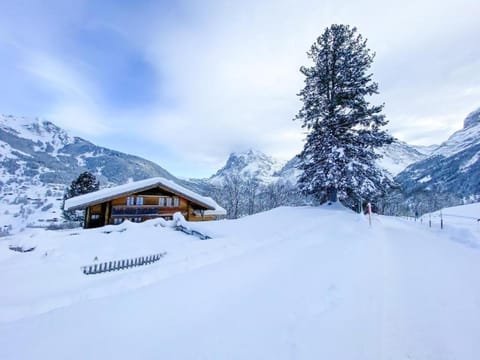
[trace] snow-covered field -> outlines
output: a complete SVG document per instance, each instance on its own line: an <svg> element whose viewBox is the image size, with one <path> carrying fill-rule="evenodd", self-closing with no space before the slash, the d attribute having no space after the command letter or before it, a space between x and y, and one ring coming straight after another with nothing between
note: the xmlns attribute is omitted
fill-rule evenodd
<svg viewBox="0 0 480 360"><path fill-rule="evenodd" d="M59 231L28 229L19 235L0 239L0 359L380 359L480 359L480 228L468 225L451 215L445 229L418 221L374 215L371 228L366 218L341 207L327 207L281 208L242 219L194 224L195 228L211 236L211 240L203 240L160 226L159 220L138 224L130 223L98 229ZM93 263L148 255L164 251L168 254L157 263L127 270L85 276L79 267ZM480 204L448 212L473 218L479 217ZM31 253L17 253L8 249L9 245L37 246Z"/></svg>

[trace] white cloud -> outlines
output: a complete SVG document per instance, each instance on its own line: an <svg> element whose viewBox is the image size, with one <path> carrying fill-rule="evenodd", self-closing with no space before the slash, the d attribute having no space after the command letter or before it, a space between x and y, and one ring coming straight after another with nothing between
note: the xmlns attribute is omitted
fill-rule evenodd
<svg viewBox="0 0 480 360"><path fill-rule="evenodd" d="M28 72L41 80L45 87L49 88L55 95L56 99L50 106L50 110L44 115L60 126L64 127L73 131L77 134L84 135L96 135L103 134L109 130L105 120L106 115L101 105L97 103L95 99L99 97L96 87L86 78L63 62L49 55L37 52L28 51L25 57L26 63L22 66Z"/></svg>
<svg viewBox="0 0 480 360"><path fill-rule="evenodd" d="M439 61L432 57L449 50L444 47L467 39L462 31L471 31L472 26L478 27L472 13L480 7L469 0L460 2L406 1L395 4L376 1L358 2L354 1L334 2L303 1L222 3L202 2L202 9L195 9L197 17L193 23L174 25L159 25L147 45L147 52L160 71L167 74L169 89L178 102L182 115L175 119L177 134L185 137L187 142L203 139L204 143L197 144L196 150L225 157L229 151L244 147L257 147L274 155L293 156L301 148L302 131L299 124L291 121L300 107L296 94L302 86L302 78L298 71L299 66L308 63L305 53L316 37L332 22L343 22L358 26L360 32L369 39L369 45L376 53L380 66L375 67L375 78L385 90L380 99L387 103L386 114L391 121L391 131L409 141L440 142L458 126L478 100L471 98L460 106L448 105L454 94L450 91L465 84L456 75L447 80L449 67L464 61ZM391 88L390 84L381 82L382 78L398 86ZM465 46L456 44L460 55ZM455 19L451 13L454 8L459 13ZM399 68L406 62L405 73ZM452 25L457 25L453 32Z"/></svg>

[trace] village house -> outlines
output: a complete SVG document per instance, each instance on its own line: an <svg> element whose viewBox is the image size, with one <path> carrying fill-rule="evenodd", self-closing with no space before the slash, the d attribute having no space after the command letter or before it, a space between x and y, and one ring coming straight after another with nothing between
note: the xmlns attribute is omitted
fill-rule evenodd
<svg viewBox="0 0 480 360"><path fill-rule="evenodd" d="M211 198L202 196L171 181L163 178L158 177L129 183L122 185L103 189L90 193L74 197L66 200L64 208L68 211L75 210L85 210L84 228L92 228L112 224L118 224L126 220L134 222L140 222L151 219L158 218L172 219L174 213L181 212L187 221L200 221L217 220L226 216L226 211Z"/></svg>

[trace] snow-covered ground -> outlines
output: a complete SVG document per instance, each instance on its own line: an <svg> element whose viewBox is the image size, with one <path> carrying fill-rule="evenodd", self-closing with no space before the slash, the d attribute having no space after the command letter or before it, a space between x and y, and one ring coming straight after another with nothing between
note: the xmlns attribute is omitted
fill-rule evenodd
<svg viewBox="0 0 480 360"><path fill-rule="evenodd" d="M161 226L159 220L138 224L129 223L98 229L55 232L29 228L19 235L0 239L0 359L369 359L480 359L480 230L451 220L444 229L418 221L374 215L371 228L366 218L341 207L327 207L281 208L241 219L193 224L196 229L211 236L211 240L202 240ZM84 275L79 267L92 263L148 255L164 251L168 254L157 263L127 270L95 275ZM18 253L7 249L11 245L37 246L32 253ZM479 206L460 209L462 216L478 217Z"/></svg>

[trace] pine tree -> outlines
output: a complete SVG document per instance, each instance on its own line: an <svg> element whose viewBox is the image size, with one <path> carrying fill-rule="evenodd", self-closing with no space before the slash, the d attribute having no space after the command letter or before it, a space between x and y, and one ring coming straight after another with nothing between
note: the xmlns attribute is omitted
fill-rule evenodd
<svg viewBox="0 0 480 360"><path fill-rule="evenodd" d="M382 170L376 166L375 160L380 157L373 149L392 142L393 138L380 128L389 123L381 113L384 105L372 106L365 98L378 93L378 84L372 81L372 74L368 72L374 57L367 48L366 43L355 27L333 24L318 38L307 54L314 62L313 67L301 67L300 71L305 77L305 86L299 93L303 106L295 119L303 121L302 127L307 129L307 137L301 156L300 168L303 172L299 180L300 187L303 192L314 196L321 202L328 200L335 201L339 199L348 205L352 205L365 198L371 199L385 192L392 183Z"/></svg>
<svg viewBox="0 0 480 360"><path fill-rule="evenodd" d="M78 178L72 181L70 187L66 189L64 197L64 203L66 199L99 190L99 182L93 174L87 171L80 174ZM79 221L83 218L75 211L67 211L63 209L63 215L66 220L73 221Z"/></svg>
<svg viewBox="0 0 480 360"><path fill-rule="evenodd" d="M66 194L66 198L69 198L88 193L99 190L99 183L94 175L87 171L79 175L79 176L76 180L72 181L70 186L67 190Z"/></svg>

